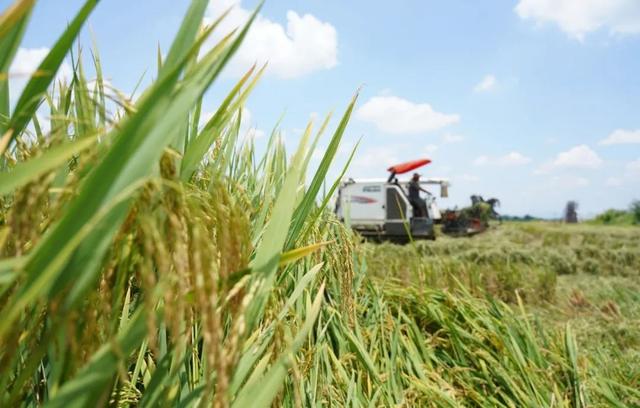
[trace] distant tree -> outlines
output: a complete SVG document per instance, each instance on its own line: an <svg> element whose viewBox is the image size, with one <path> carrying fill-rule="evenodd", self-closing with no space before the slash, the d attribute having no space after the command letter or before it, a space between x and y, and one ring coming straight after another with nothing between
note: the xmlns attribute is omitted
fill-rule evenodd
<svg viewBox="0 0 640 408"><path fill-rule="evenodd" d="M527 214L523 216L503 215L502 216L501 214L500 219L504 221L523 222L537 221L542 219L533 216L529 214Z"/></svg>
<svg viewBox="0 0 640 408"><path fill-rule="evenodd" d="M576 201L572 200L568 202L567 203L565 209L564 215L564 219L565 223L576 223L578 222L578 218L577 214L578 204Z"/></svg>
<svg viewBox="0 0 640 408"><path fill-rule="evenodd" d="M640 200L633 200L630 206L630 211L632 214L634 223L636 224L640 224Z"/></svg>
<svg viewBox="0 0 640 408"><path fill-rule="evenodd" d="M632 218L631 213L624 210L612 209L608 209L602 213L597 215L593 221L598 224L613 225L621 225L628 224Z"/></svg>

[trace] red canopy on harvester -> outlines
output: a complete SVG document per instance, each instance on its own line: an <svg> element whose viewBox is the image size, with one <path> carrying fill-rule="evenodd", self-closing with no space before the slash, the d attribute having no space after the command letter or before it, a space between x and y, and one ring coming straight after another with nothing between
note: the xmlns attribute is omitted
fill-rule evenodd
<svg viewBox="0 0 640 408"><path fill-rule="evenodd" d="M431 163L431 159L419 159L421 160L416 160L403 163L392 166L387 169L390 172L397 174L401 174L406 173L425 165Z"/></svg>

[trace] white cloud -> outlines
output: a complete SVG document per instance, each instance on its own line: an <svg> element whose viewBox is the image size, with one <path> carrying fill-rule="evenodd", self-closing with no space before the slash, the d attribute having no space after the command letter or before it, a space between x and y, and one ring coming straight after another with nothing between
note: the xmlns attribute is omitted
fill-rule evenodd
<svg viewBox="0 0 640 408"><path fill-rule="evenodd" d="M540 166L534 173L537 174L546 174L554 170L563 168L584 169L595 169L600 167L603 163L603 161L598 154L586 145L579 145L558 154L555 159Z"/></svg>
<svg viewBox="0 0 640 408"><path fill-rule="evenodd" d="M474 160L474 164L478 166L489 165L506 166L513 166L526 165L532 161L532 159L518 152L513 151L503 156L493 158L488 156L484 155L478 157Z"/></svg>
<svg viewBox="0 0 640 408"><path fill-rule="evenodd" d="M36 70L49 51L49 49L45 47L37 48L21 48L17 51L10 68L10 73L11 77L20 78L20 77L28 79Z"/></svg>
<svg viewBox="0 0 640 408"><path fill-rule="evenodd" d="M494 75L487 75L482 79L483 80L476 85L475 84L474 91L477 92L487 92L493 90L497 84L497 81Z"/></svg>
<svg viewBox="0 0 640 408"><path fill-rule="evenodd" d="M531 158L525 156L518 152L511 152L506 155L499 158L497 162L501 165L509 166L518 165L523 165L527 164L531 162Z"/></svg>
<svg viewBox="0 0 640 408"><path fill-rule="evenodd" d="M464 141L464 137L460 135L456 134L446 133L442 138L442 142L446 144L451 144L458 143Z"/></svg>
<svg viewBox="0 0 640 408"><path fill-rule="evenodd" d="M420 158L420 150L410 154L411 149L416 147L404 143L390 145L384 146L379 145L357 150L348 172L348 177L362 177L367 178L388 177L387 167L414 159ZM430 164L427 168L428 173L440 176L450 171L449 167L445 166ZM350 154L352 149L350 146L346 153ZM407 177L411 174L406 174L402 177ZM429 150L428 146L425 150ZM423 150L422 154L426 154ZM416 171L421 172L421 170Z"/></svg>
<svg viewBox="0 0 640 408"><path fill-rule="evenodd" d="M599 144L604 145L627 144L640 144L640 129L636 130L630 130L618 129L613 132L606 138L600 141Z"/></svg>
<svg viewBox="0 0 640 408"><path fill-rule="evenodd" d="M638 159L628 163L626 166L626 169L631 172L634 173L640 173L640 158Z"/></svg>
<svg viewBox="0 0 640 408"><path fill-rule="evenodd" d="M458 114L446 114L435 111L428 103L415 103L399 97L393 96L377 96L371 98L361 107L356 111L356 117L361 120L367 122L372 123L380 130L387 133L396 134L413 134L434 131L455 123L461 119Z"/></svg>
<svg viewBox="0 0 640 408"><path fill-rule="evenodd" d="M554 167L588 168L599 168L603 162L596 152L595 152L586 145L579 145L559 154L553 162Z"/></svg>
<svg viewBox="0 0 640 408"><path fill-rule="evenodd" d="M31 76L36 72L38 67L50 51L49 48L44 47L36 48L26 48L20 47L17 51L9 70L10 85L11 91L11 98L16 100ZM56 77L56 81L70 81L73 72L71 67L66 61L61 64Z"/></svg>
<svg viewBox="0 0 640 408"><path fill-rule="evenodd" d="M586 34L602 28L607 28L611 34L640 34L640 2L636 0L520 0L514 9L520 18L534 21L539 24L551 22L556 24L570 36L582 40Z"/></svg>
<svg viewBox="0 0 640 408"><path fill-rule="evenodd" d="M606 186L611 187L618 187L622 186L623 183L622 180L616 177L610 177L606 179L605 184Z"/></svg>
<svg viewBox="0 0 640 408"><path fill-rule="evenodd" d="M359 176L367 175L372 178L375 175L381 175L386 174L386 169L395 164L402 162L399 153L396 148L390 147L378 146L357 152L353 162L354 172Z"/></svg>
<svg viewBox="0 0 640 408"><path fill-rule="evenodd" d="M235 75L241 75L255 62L261 63L268 62L267 72L281 78L297 78L318 70L329 69L337 66L337 30L329 23L323 22L311 14L300 15L294 11L289 10L286 15L287 22L286 27L261 15L257 16L243 43L229 65L229 70ZM228 8L233 7L214 34L213 40L217 41L232 30L243 25L253 12L242 7L240 0L216 0L210 2L206 15L205 22L211 23ZM209 41L209 47L213 42Z"/></svg>

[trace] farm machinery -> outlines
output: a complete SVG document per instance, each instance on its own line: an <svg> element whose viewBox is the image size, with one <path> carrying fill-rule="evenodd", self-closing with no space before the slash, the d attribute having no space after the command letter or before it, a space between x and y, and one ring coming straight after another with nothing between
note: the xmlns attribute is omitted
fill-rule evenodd
<svg viewBox="0 0 640 408"><path fill-rule="evenodd" d="M401 180L396 177L431 163L430 159L422 159L399 164L388 168L389 175L388 179L346 179L339 187L335 211L338 217L366 238L376 240L388 240L396 242L406 242L412 239L435 239L434 223L442 221L442 216L433 194L426 190L426 186L440 186L440 197L447 197L450 184L446 179L436 178L419 179L419 175L414 174L413 181ZM424 197L419 196L416 188L425 193ZM410 188L414 189L414 195L410 197Z"/></svg>
<svg viewBox="0 0 640 408"><path fill-rule="evenodd" d="M488 228L490 219L499 220L500 217L495 208L500 205L500 200L493 198L486 200L481 196L477 195L471 196L472 206L459 210L447 210L443 212L442 228L442 232L448 235L457 237L464 236L472 236L483 232Z"/></svg>

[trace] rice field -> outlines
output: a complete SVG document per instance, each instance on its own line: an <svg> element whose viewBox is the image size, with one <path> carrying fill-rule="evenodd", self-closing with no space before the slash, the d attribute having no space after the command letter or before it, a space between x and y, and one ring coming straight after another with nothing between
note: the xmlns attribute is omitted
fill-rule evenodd
<svg viewBox="0 0 640 408"><path fill-rule="evenodd" d="M371 273L381 278L392 277L407 281L418 282L429 287L452 288L461 283L473 293L481 294L486 293L510 303L516 303L516 292L526 303L541 303L553 301L556 297L557 278L564 276L582 275L626 278L634 282L640 272L640 230L633 227L610 227L586 225L570 226L558 223L544 222L495 224L487 233L474 237L458 239L441 234L435 242L417 242L413 245L399 246L389 244L377 245L363 245L362 251Z"/></svg>
<svg viewBox="0 0 640 408"><path fill-rule="evenodd" d="M240 134L241 109L264 70L253 66L216 106L203 106L203 97L240 45L252 21L227 36L208 51L200 47L217 26L200 27L208 0L193 0L167 55L158 57L155 79L135 101L108 88L96 48L88 60L74 57L72 81L57 82L55 74L97 2L90 0L77 13L12 106L7 71L17 50L34 0L17 0L0 18L0 307L0 406L44 407L91 406L257 407L280 406L570 406L631 406L640 404L638 365L624 353L624 364L609 364L607 352L625 353L637 344L637 294L625 279L638 278L637 230L603 229L567 230L536 225L505 230L510 252L457 240L405 247L363 245L326 207L338 181L326 179L357 99L357 93L339 117L309 124L294 151L287 151L275 128L263 152ZM607 310L627 322L625 343L599 349L581 338L600 317L594 311L613 293L621 293ZM320 139L328 146L318 169L309 169L311 154ZM568 294L575 304L574 317L550 306ZM404 251L414 260L404 264L393 258ZM215 114L204 122L200 114L206 109ZM607 286L588 278L610 279Z"/></svg>
<svg viewBox="0 0 640 408"><path fill-rule="evenodd" d="M474 297L500 299L510 305L514 311L520 311L523 303L533 322L548 331L561 331L570 326L580 350L605 372L618 372L628 386L636 389L640 387L640 286L637 281L640 268L640 229L633 227L608 227L589 225L568 225L546 222L496 224L485 234L463 239L440 236L437 241L404 246L364 244L360 250L367 262L369 272L381 285L404 286L422 285L455 293L462 288Z"/></svg>

